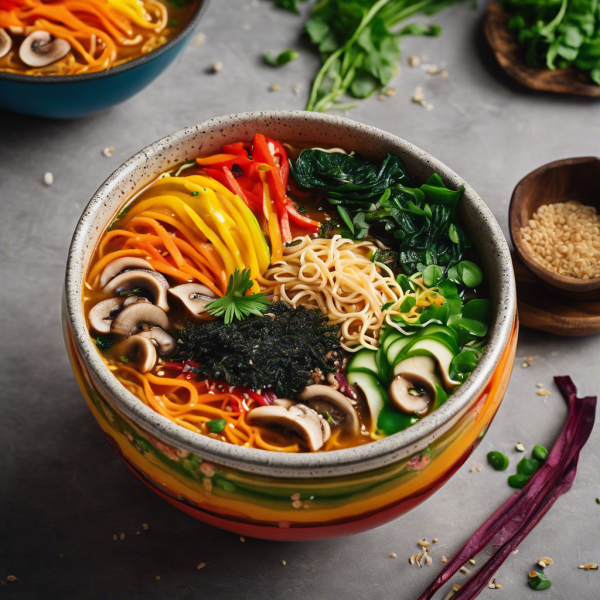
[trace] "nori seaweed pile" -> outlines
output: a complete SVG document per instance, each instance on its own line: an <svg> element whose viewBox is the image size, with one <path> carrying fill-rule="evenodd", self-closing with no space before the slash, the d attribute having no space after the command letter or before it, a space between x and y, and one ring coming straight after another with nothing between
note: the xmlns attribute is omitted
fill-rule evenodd
<svg viewBox="0 0 600 600"><path fill-rule="evenodd" d="M267 315L252 317L227 325L220 319L203 324L189 323L179 336L179 344L182 355L189 360L199 362L202 366L192 369L193 373L203 378L224 379L231 385L237 385L255 390L266 388L275 392L281 397L292 398L308 384L312 383L311 374L318 366L325 374L336 370L324 357L332 350L340 350L340 345L337 336L338 326L327 324L326 319L318 309L310 310L303 307L293 308L285 302L277 302L269 307Z"/></svg>

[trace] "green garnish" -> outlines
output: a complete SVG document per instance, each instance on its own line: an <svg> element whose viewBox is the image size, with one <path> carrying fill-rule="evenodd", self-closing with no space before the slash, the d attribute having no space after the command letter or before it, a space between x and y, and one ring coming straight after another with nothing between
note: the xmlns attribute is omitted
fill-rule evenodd
<svg viewBox="0 0 600 600"><path fill-rule="evenodd" d="M130 359L125 356L121 356L120 355L119 360L124 363L128 363Z"/></svg>
<svg viewBox="0 0 600 600"><path fill-rule="evenodd" d="M536 473L542 465L542 463L534 458L530 459L524 458L517 464L517 472L522 475L529 477Z"/></svg>
<svg viewBox="0 0 600 600"><path fill-rule="evenodd" d="M294 50L287 50L274 57L270 53L266 52L263 55L264 61L269 65L273 67L280 67L291 62L295 60L299 57L299 53Z"/></svg>
<svg viewBox="0 0 600 600"><path fill-rule="evenodd" d="M113 342L110 338L102 336L98 336L94 341L98 349L103 350L109 349L113 344Z"/></svg>
<svg viewBox="0 0 600 600"><path fill-rule="evenodd" d="M192 191L191 194L193 196L198 196L199 194L199 192L197 191Z"/></svg>
<svg viewBox="0 0 600 600"><path fill-rule="evenodd" d="M211 316L220 317L224 317L225 324L230 324L236 319L240 321L251 314L261 316L268 308L271 303L263 293L258 293L246 295L247 290L251 288L253 283L250 277L250 268L243 271L236 269L234 273L230 277L226 293L223 297L208 304L206 308Z"/></svg>
<svg viewBox="0 0 600 600"><path fill-rule="evenodd" d="M322 238L329 238L338 227L338 222L333 219L330 220L323 222L320 227L320 232L319 236Z"/></svg>
<svg viewBox="0 0 600 600"><path fill-rule="evenodd" d="M325 411L326 421L327 419L328 424L332 426L336 426L338 423L338 422L334 420L330 413L327 411Z"/></svg>
<svg viewBox="0 0 600 600"><path fill-rule="evenodd" d="M538 444L536 444L533 449L532 453L532 457L537 460L541 462L545 462L548 456L548 450L544 447Z"/></svg>
<svg viewBox="0 0 600 600"><path fill-rule="evenodd" d="M302 206L298 206L296 210L301 214L303 215L307 213L308 211L306 207Z"/></svg>
<svg viewBox="0 0 600 600"><path fill-rule="evenodd" d="M596 498L596 503L600 505L600 498Z"/></svg>
<svg viewBox="0 0 600 600"><path fill-rule="evenodd" d="M225 428L227 423L226 419L219 419L215 420L206 421L206 425L212 433L218 433L222 432Z"/></svg>
<svg viewBox="0 0 600 600"><path fill-rule="evenodd" d="M598 12L597 3L591 0L581 0L574 2L567 0L532 0L528 2L517 0L502 0L501 4L510 15L506 25L508 30L514 33L519 43L523 48L528 67L544 67L551 70L573 67L584 73L595 83L600 85L600 16Z"/></svg>
<svg viewBox="0 0 600 600"><path fill-rule="evenodd" d="M508 482L509 486L518 489L522 489L526 485L530 478L530 477L523 474L513 474L508 477Z"/></svg>
<svg viewBox="0 0 600 600"><path fill-rule="evenodd" d="M121 291L120 293L119 291L119 296L124 297L128 296L129 295L129 291Z"/></svg>
<svg viewBox="0 0 600 600"><path fill-rule="evenodd" d="M493 468L498 471L502 471L506 469L509 464L509 460L507 456L502 453L498 451L492 451L487 454L488 461Z"/></svg>
<svg viewBox="0 0 600 600"><path fill-rule="evenodd" d="M535 573L534 577L530 575L529 586L533 589L539 591L547 589L551 587L551 583L545 575L544 573L535 571L530 573Z"/></svg>

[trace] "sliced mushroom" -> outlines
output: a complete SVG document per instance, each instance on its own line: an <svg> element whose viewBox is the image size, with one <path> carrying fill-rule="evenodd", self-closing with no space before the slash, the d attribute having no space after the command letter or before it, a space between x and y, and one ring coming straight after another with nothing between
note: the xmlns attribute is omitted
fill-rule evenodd
<svg viewBox="0 0 600 600"><path fill-rule="evenodd" d="M89 311L89 322L92 329L98 333L103 334L108 334L110 331L112 321L124 303L126 299L117 297L115 298L109 298L98 303Z"/></svg>
<svg viewBox="0 0 600 600"><path fill-rule="evenodd" d="M138 302L141 302L150 303L150 302L147 298L133 294L126 297L123 303L123 308L129 306Z"/></svg>
<svg viewBox="0 0 600 600"><path fill-rule="evenodd" d="M262 406L251 410L248 414L249 418L258 425L273 426L278 426L297 433L305 442L311 451L318 451L331 435L329 423L315 411L303 404L295 404L288 409L278 405Z"/></svg>
<svg viewBox="0 0 600 600"><path fill-rule="evenodd" d="M179 300L190 314L196 316L206 312L206 305L218 298L208 287L198 283L188 283L173 287L168 290L169 294Z"/></svg>
<svg viewBox="0 0 600 600"><path fill-rule="evenodd" d="M442 382L437 373L435 360L429 356L417 355L406 359L397 364L394 369L395 377L389 387L389 398L396 407L406 413L423 413L435 402L436 394L435 384L441 386Z"/></svg>
<svg viewBox="0 0 600 600"><path fill-rule="evenodd" d="M123 309L113 320L109 331L114 334L126 337L132 336L140 331L143 325L156 326L164 330L169 329L169 320L167 314L160 308L150 303L138 302Z"/></svg>
<svg viewBox="0 0 600 600"><path fill-rule="evenodd" d="M128 359L127 363L134 367L142 373L148 372L154 368L157 360L157 354L155 346L150 339L141 335L133 335L117 346L115 350L118 355Z"/></svg>
<svg viewBox="0 0 600 600"><path fill-rule="evenodd" d="M0 58L6 55L12 47L12 38L8 34L5 29L0 29Z"/></svg>
<svg viewBox="0 0 600 600"><path fill-rule="evenodd" d="M165 312L169 310L167 299L167 291L169 284L162 274L155 271L137 269L122 273L111 280L103 287L102 291L106 293L119 293L123 291L132 290L139 288L146 290L152 294L155 304Z"/></svg>
<svg viewBox="0 0 600 600"><path fill-rule="evenodd" d="M317 384L308 386L298 394L297 398L321 415L328 413L334 421L341 424L346 428L352 431L352 433L358 435L360 428L358 415L355 409L345 395L329 386Z"/></svg>
<svg viewBox="0 0 600 600"><path fill-rule="evenodd" d="M19 57L26 65L36 68L44 67L59 60L68 54L71 50L71 46L66 40L53 37L48 31L37 30L30 34L21 44L19 51Z"/></svg>
<svg viewBox="0 0 600 600"><path fill-rule="evenodd" d="M108 263L101 273L98 286L103 287L116 276L126 271L137 269L141 269L149 271L156 271L149 262L142 258L130 257L125 256L125 257L118 258Z"/></svg>
<svg viewBox="0 0 600 600"><path fill-rule="evenodd" d="M141 328L145 329L139 335L149 339L157 346L161 355L169 354L175 350L176 344L174 339L160 327L148 327L145 325Z"/></svg>

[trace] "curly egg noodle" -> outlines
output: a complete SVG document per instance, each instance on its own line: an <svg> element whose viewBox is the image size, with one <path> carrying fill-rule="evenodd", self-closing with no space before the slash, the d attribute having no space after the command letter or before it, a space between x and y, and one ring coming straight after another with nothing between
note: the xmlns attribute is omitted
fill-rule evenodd
<svg viewBox="0 0 600 600"><path fill-rule="evenodd" d="M381 263L375 263L369 258L377 249L371 242L356 242L335 234L331 239L312 239L307 236L296 239L296 244L284 248L283 255L284 261L265 272L259 282L267 288L271 289L283 299L294 307L303 305L309 308L319 308L332 324L341 325L341 345L346 350L352 352L365 348L376 350L379 345L378 338L384 317L382 306L390 302L395 303L404 296L401 286L397 283L391 270Z"/></svg>

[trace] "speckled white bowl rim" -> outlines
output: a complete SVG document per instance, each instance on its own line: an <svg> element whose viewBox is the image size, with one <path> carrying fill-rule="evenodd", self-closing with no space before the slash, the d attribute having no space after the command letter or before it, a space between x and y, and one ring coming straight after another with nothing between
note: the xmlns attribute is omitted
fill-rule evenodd
<svg viewBox="0 0 600 600"><path fill-rule="evenodd" d="M490 210L470 186L448 167L422 150L402 139L374 127L337 116L310 112L277 110L241 113L214 118L179 131L150 145L124 163L102 185L87 205L77 225L69 251L65 285L66 316L74 334L75 342L96 384L117 409L133 420L139 427L169 444L192 452L207 460L255 474L288 478L342 476L386 466L424 447L459 419L478 395L494 371L509 340L516 312L515 282L508 246L500 227ZM282 140L317 142L319 127L340 132L339 139L362 138L361 146L371 145L376 149L366 153L367 157L391 151L403 159L412 178L422 182L432 171L438 172L448 186L466 188L459 207L460 217L480 256L490 284L494 312L486 351L470 377L444 405L408 429L383 439L359 447L320 453L279 453L228 444L187 430L155 412L122 386L103 362L88 332L82 307L83 284L88 262L85 256L94 248L101 233L117 211L115 202L123 203L132 194L121 189L127 185L138 188L151 176L155 176L186 155L196 156L208 146L217 148L228 141L226 130L234 129L240 138L251 136L254 132L277 129ZM326 137L330 145L338 145L337 136L330 134ZM178 151L182 144L187 144L186 150Z"/></svg>

